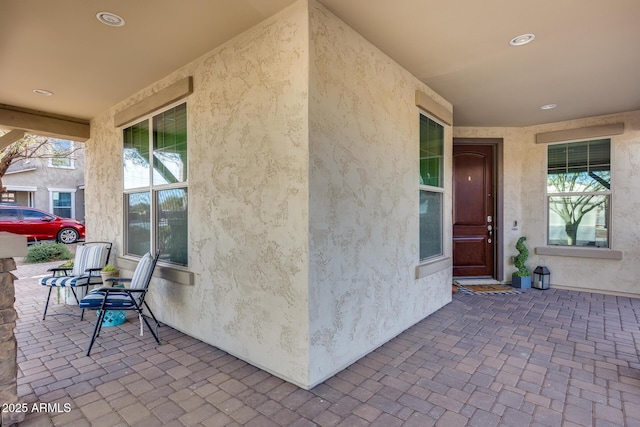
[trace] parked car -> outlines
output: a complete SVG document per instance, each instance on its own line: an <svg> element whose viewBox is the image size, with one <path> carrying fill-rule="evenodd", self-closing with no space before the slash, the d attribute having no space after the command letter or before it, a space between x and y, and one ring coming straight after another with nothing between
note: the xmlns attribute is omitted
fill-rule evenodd
<svg viewBox="0 0 640 427"><path fill-rule="evenodd" d="M67 244L74 243L81 239L85 239L85 226L80 222L74 219L62 218L47 212L33 208L20 206L0 205L0 231L4 231L27 236L27 241L53 240Z"/></svg>

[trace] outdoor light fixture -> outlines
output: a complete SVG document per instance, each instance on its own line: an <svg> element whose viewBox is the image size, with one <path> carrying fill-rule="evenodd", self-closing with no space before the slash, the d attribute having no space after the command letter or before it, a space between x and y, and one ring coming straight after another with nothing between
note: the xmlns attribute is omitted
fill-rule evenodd
<svg viewBox="0 0 640 427"><path fill-rule="evenodd" d="M512 46L521 46L529 43L534 40L535 36L534 34L524 34L517 36L510 40L509 44Z"/></svg>
<svg viewBox="0 0 640 427"><path fill-rule="evenodd" d="M537 266L533 272L533 276L532 287L542 290L546 290L550 288L550 273L549 269L545 266Z"/></svg>

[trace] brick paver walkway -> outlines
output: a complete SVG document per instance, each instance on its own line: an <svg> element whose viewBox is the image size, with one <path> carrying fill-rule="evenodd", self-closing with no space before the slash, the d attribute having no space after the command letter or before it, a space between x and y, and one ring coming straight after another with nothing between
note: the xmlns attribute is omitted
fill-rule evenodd
<svg viewBox="0 0 640 427"><path fill-rule="evenodd" d="M150 333L140 339L137 319L132 317L121 327L104 329L90 357L84 356L95 314L89 312L85 321L62 315L40 318L47 290L36 283L46 266L19 265L17 287L19 366L19 393L30 408L24 426L188 426L193 425L216 426L467 426L640 426L640 299L556 290L530 290L520 295L496 296L455 295L452 303L309 392L302 390L211 346L164 326L160 328L161 346L156 346ZM77 308L53 302L50 313L76 312ZM32 411L35 402L43 412Z"/></svg>

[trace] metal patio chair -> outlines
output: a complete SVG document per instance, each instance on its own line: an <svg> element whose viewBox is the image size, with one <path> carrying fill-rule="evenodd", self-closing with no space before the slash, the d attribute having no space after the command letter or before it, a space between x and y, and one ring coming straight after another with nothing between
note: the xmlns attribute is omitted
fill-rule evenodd
<svg viewBox="0 0 640 427"><path fill-rule="evenodd" d="M58 267L47 270L52 275L40 279L40 285L49 287L49 290L43 314L43 321L46 317L47 311L52 291L54 288L61 289L67 288L71 290L76 301L79 305L79 300L76 292L76 288L87 288L91 286L103 284L100 271L107 263L111 252L112 242L106 242L96 241L77 244L73 267ZM84 309L79 317L83 320Z"/></svg>
<svg viewBox="0 0 640 427"><path fill-rule="evenodd" d="M148 252L141 258L131 278L110 278L105 281L109 283L129 283L129 288L123 288L104 286L95 289L88 293L80 302L80 307L84 309L99 310L93 334L86 353L88 356L102 328L106 313L110 310L132 310L137 312L141 323L141 336L143 331L142 326L143 321L151 332L156 342L161 345L156 331L152 328L143 312L143 308L146 308L158 327L159 323L145 300L149 284L159 256L158 250L154 257Z"/></svg>

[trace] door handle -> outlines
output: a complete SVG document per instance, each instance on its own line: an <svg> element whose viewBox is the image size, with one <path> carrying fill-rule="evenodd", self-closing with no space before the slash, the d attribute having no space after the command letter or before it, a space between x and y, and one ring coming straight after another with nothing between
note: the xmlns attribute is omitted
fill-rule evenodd
<svg viewBox="0 0 640 427"><path fill-rule="evenodd" d="M492 237L493 232L493 228L492 225L488 225L487 228L489 237Z"/></svg>

